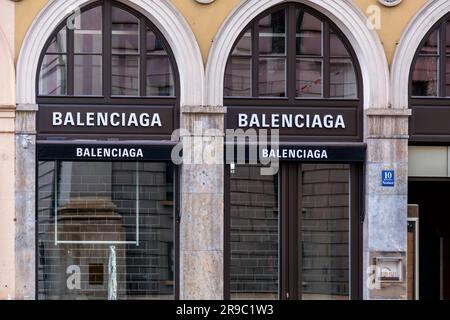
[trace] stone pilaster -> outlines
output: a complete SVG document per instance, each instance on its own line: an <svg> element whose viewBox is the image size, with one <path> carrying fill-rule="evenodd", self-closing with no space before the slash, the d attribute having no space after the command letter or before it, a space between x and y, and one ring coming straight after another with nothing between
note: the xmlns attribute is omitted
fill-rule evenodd
<svg viewBox="0 0 450 320"><path fill-rule="evenodd" d="M366 136L367 150L365 211L363 249L363 287L364 299L406 299L407 295L406 287L407 279L406 275L407 227L407 197L408 175L408 119L411 110L399 109L373 109L366 111L367 127ZM403 277L402 281L397 283L373 283L376 266L375 261L382 261L387 258L391 261L394 260L401 261ZM395 170L395 187L382 187L381 176L383 170Z"/></svg>
<svg viewBox="0 0 450 320"><path fill-rule="evenodd" d="M5 105L0 105L0 300L14 298L15 294L15 224L14 195L15 181L14 177L15 157L14 147L15 143L14 137L15 127L14 123L15 113L15 106Z"/></svg>
<svg viewBox="0 0 450 320"><path fill-rule="evenodd" d="M182 192L182 198L180 232L180 298L185 300L204 299L223 300L223 291L224 219L224 167L223 163L224 133L224 119L225 107L182 107L182 127L185 131L180 135L183 142L184 162L182 166L181 188Z"/></svg>
<svg viewBox="0 0 450 320"><path fill-rule="evenodd" d="M35 195L36 185L36 113L38 109L38 105L18 105L16 115L16 189L15 193L16 203L15 207L16 211L16 239L15 243L16 259L16 299L35 299L35 277L36 249L35 251L36 239L35 221L36 213Z"/></svg>

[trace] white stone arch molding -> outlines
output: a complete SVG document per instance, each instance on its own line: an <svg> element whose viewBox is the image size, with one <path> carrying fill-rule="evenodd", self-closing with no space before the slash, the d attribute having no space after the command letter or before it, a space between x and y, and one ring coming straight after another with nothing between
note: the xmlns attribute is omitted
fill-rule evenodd
<svg viewBox="0 0 450 320"><path fill-rule="evenodd" d="M349 40L357 56L361 68L363 83L364 108L387 108L389 104L389 72L387 60L383 47L376 31L369 29L367 19L363 12L353 4L351 0L296 0L291 2L296 2L304 4L324 14L337 25ZM250 22L260 14L274 6L288 1L282 0L243 0L230 14L221 27L214 41L210 52L206 69L206 80L207 86L205 100L208 105L216 106L223 104L223 92L224 76L227 60L233 45L239 35Z"/></svg>
<svg viewBox="0 0 450 320"><path fill-rule="evenodd" d="M10 46L7 39L2 30L0 30L0 70L2 70L2 75L0 78L0 106L13 106L15 101L14 96L14 91L15 75L13 57Z"/></svg>
<svg viewBox="0 0 450 320"><path fill-rule="evenodd" d="M168 0L118 0L135 9L148 18L161 32L170 46L177 64L180 78L180 106L187 106L202 105L204 93L204 66L200 50L195 37L190 27L184 18ZM62 21L72 14L74 10L93 2L93 0L50 0L48 4L44 7L35 19L28 31L21 49L17 65L17 104L36 104L36 76L40 54L46 41L58 25Z"/></svg>
<svg viewBox="0 0 450 320"><path fill-rule="evenodd" d="M414 17L410 22L401 37L393 59L391 77L392 105L396 108L406 109L409 108L409 83L411 66L418 48L424 38L434 25L443 17L450 12L450 0L429 0Z"/></svg>

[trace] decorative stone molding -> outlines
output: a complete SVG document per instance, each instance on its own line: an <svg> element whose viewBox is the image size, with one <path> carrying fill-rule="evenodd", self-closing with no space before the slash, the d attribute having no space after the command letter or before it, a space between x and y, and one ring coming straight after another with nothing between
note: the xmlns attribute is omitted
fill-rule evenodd
<svg viewBox="0 0 450 320"><path fill-rule="evenodd" d="M33 111L37 112L38 110L38 105L36 104L19 104L16 106L16 110L19 111Z"/></svg>
<svg viewBox="0 0 450 320"><path fill-rule="evenodd" d="M210 4L214 2L216 0L194 0L197 2L201 4Z"/></svg>
<svg viewBox="0 0 450 320"><path fill-rule="evenodd" d="M15 110L16 106L12 104L8 104L10 105L0 105L0 112L6 112L11 110Z"/></svg>
<svg viewBox="0 0 450 320"><path fill-rule="evenodd" d="M408 109L368 109L365 113L367 117L367 135L366 139L402 139L409 140L409 130L408 132L409 121L412 111Z"/></svg>
<svg viewBox="0 0 450 320"><path fill-rule="evenodd" d="M181 89L180 100L180 105L202 105L204 81L204 67L201 53L194 35L185 19L168 0L154 0L150 1L142 0L120 0L137 10L153 22L168 42L174 55L177 64L180 77L180 85ZM52 32L63 19L68 17L74 9L89 3L91 0L69 0L65 1L51 0L41 11L32 24L24 40L17 64L17 103L28 104L34 104L36 93L36 76L39 57L45 43Z"/></svg>
<svg viewBox="0 0 450 320"><path fill-rule="evenodd" d="M380 40L376 32L368 27L366 15L349 0L332 1L328 0L296 0L296 2L305 4L322 12L332 20L348 38L356 53L361 68L364 86L364 108L389 108L389 71L386 56ZM223 105L223 87L226 64L233 45L239 35L244 29L257 15L274 6L283 3L283 0L244 0L233 10L220 29L215 38L209 56L206 71L206 80L207 86L205 99L206 105Z"/></svg>
<svg viewBox="0 0 450 320"><path fill-rule="evenodd" d="M0 108L9 107L15 104L15 99L14 94L15 90L14 86L15 80L15 71L13 57L8 41L2 30L0 30L0 69L2 72L0 79Z"/></svg>
<svg viewBox="0 0 450 320"><path fill-rule="evenodd" d="M182 107L181 108L181 112L184 114L194 113L209 114L214 114L216 113L221 114L225 114L226 112L226 107L216 106L217 107L207 106L184 106Z"/></svg>
<svg viewBox="0 0 450 320"><path fill-rule="evenodd" d="M391 103L393 108L400 108L407 109L409 106L408 100L409 96L409 79L411 66L416 52L421 42L425 36L430 30L442 17L450 12L450 1L446 0L429 0L410 22L404 32L397 47L391 69Z"/></svg>
<svg viewBox="0 0 450 320"><path fill-rule="evenodd" d="M379 0L380 3L385 6L389 7L393 7L398 5L403 1L401 0Z"/></svg>

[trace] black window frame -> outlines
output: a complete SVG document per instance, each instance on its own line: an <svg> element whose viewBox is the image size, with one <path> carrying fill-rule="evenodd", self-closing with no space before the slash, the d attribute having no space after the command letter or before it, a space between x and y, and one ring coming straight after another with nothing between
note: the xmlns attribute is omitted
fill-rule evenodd
<svg viewBox="0 0 450 320"><path fill-rule="evenodd" d="M173 52L163 35L153 23L142 14L131 8L115 0L98 0L81 8L81 13L98 6L102 8L102 72L102 95L99 96L73 95L74 81L74 65L73 30L67 29L67 54L67 78L66 83L67 89L67 94L63 95L39 95L39 78L42 64L48 48L54 38L67 23L67 18L62 21L53 32L45 44L40 56L35 80L36 88L36 99L38 104L60 104L69 103L73 104L122 105L126 104L131 105L175 105L178 112L179 101L180 83L179 72ZM139 96L130 96L112 95L112 77L111 73L112 59L112 33L111 10L113 6L124 10L139 19L140 32L139 33L140 50L139 87ZM147 62L146 39L147 28L151 30L158 38L161 42L168 56L170 61L174 79L174 96L146 96L146 80L147 68L145 67Z"/></svg>
<svg viewBox="0 0 450 320"><path fill-rule="evenodd" d="M409 86L408 85L409 90L408 95L409 95L410 105L422 105L426 104L435 105L443 105L448 104L450 97L446 95L446 67L447 61L450 61L450 52L446 53L447 45L447 25L450 24L450 13L439 20L427 33L420 43L416 51L410 67ZM423 47L430 37L435 31L438 31L438 36L439 50L437 55L428 55L430 56L439 58L438 71L437 69L438 93L436 96L417 96L413 95L413 75L418 59L425 56L420 54Z"/></svg>
<svg viewBox="0 0 450 320"><path fill-rule="evenodd" d="M224 96L224 104L227 106L261 105L260 106L268 105L293 106L316 106L322 101L326 100L326 105L339 107L345 105L363 107L362 104L363 85L361 69L356 54L348 40L336 25L326 16L305 5L296 3L285 3L287 4L278 5L260 14L244 28L233 45L231 52L233 52L238 43L248 30L252 30L252 46L251 59L252 63L251 78L251 97L241 96L243 97ZM286 10L286 51L285 56L287 61L286 70L286 97L271 97L259 96L258 84L259 46L259 30L258 22L264 17L280 10ZM323 51L322 56L316 56L321 58L323 62L323 97L319 98L313 97L296 97L296 68L295 68L297 56L296 47L296 10L299 9L311 15L323 23ZM349 53L348 59L352 60L356 77L357 85L356 83L357 94L356 98L349 99L343 98L330 98L330 63L332 59L338 57L331 57L330 48L330 40L331 30L333 30L342 42ZM229 54L227 66L233 54ZM305 55L305 59L309 56Z"/></svg>
<svg viewBox="0 0 450 320"><path fill-rule="evenodd" d="M430 145L448 145L450 142L450 136L446 133L437 135L423 134L416 134L415 117L415 109L428 109L432 112L448 109L450 102L450 96L445 95L446 87L446 67L447 61L450 61L450 53L446 52L447 45L446 40L447 36L447 24L450 24L450 12L433 25L421 41L415 53L409 70L408 87L408 108L412 110L412 115L409 119L409 145L427 146ZM413 75L418 58L423 57L420 53L423 47L430 37L437 29L439 33L438 39L439 47L438 55L433 56L439 57L438 72L438 96L413 96ZM428 121L429 125L426 129L429 130L437 125L432 121Z"/></svg>

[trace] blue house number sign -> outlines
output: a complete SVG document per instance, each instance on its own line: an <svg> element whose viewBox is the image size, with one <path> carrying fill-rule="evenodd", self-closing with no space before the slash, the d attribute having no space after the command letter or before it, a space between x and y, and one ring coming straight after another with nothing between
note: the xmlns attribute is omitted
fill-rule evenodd
<svg viewBox="0 0 450 320"><path fill-rule="evenodd" d="M382 187L394 187L395 185L395 171L393 170L383 170L382 173Z"/></svg>

